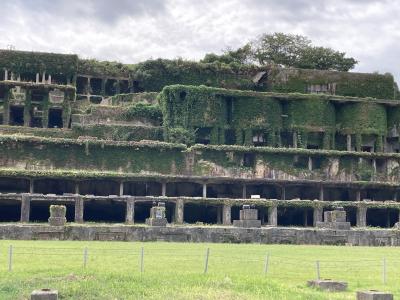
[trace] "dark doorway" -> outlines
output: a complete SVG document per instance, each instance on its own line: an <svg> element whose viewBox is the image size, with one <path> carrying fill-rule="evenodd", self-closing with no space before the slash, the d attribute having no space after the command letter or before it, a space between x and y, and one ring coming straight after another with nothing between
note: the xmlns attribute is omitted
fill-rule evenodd
<svg viewBox="0 0 400 300"><path fill-rule="evenodd" d="M51 108L50 110L49 108L48 126L50 128L62 128L63 126L62 113L62 109L56 108Z"/></svg>
<svg viewBox="0 0 400 300"><path fill-rule="evenodd" d="M125 202L109 200L111 201L101 200L103 201L97 200L91 200L85 201L84 214L84 220L87 221L98 222L121 223L125 221L126 206Z"/></svg>
<svg viewBox="0 0 400 300"><path fill-rule="evenodd" d="M10 125L15 126L23 126L24 124L24 107L22 106L11 106L10 109Z"/></svg>

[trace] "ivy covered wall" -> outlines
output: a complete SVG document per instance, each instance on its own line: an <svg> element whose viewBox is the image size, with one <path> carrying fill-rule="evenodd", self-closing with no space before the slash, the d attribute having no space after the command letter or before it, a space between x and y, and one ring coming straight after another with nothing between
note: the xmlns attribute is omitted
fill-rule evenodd
<svg viewBox="0 0 400 300"><path fill-rule="evenodd" d="M273 67L269 71L266 84L263 89L270 91L294 93L292 92L307 93L309 85L323 85L334 84L335 95L365 98L368 97L380 99L395 99L395 84L393 76L389 74L384 75L371 73L360 73L302 69L284 68Z"/></svg>
<svg viewBox="0 0 400 300"><path fill-rule="evenodd" d="M17 74L30 73L34 74L46 72L47 74L72 76L76 74L78 65L78 57L77 55L37 52L20 51L0 50L0 70L6 69Z"/></svg>

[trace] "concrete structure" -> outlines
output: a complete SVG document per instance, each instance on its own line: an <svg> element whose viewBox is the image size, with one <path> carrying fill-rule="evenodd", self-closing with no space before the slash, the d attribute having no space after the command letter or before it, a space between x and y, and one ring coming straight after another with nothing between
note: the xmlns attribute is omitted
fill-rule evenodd
<svg viewBox="0 0 400 300"><path fill-rule="evenodd" d="M258 218L258 210L253 207L249 205L243 205L242 209L240 211L240 220L234 220L233 222L233 226L237 227L252 228L260 228L261 226L261 222Z"/></svg>
<svg viewBox="0 0 400 300"><path fill-rule="evenodd" d="M146 219L146 224L150 226L164 226L164 228L167 224L166 213L165 203L163 202L159 202L156 204L153 203L153 206L150 211L150 217Z"/></svg>
<svg viewBox="0 0 400 300"><path fill-rule="evenodd" d="M331 292L337 292L346 291L348 286L347 282L341 281L337 281L330 279L325 279L321 280L312 280L307 282L308 286Z"/></svg>
<svg viewBox="0 0 400 300"><path fill-rule="evenodd" d="M48 220L49 224L52 226L64 226L66 223L66 207L62 205L51 205L50 208L50 216Z"/></svg>
<svg viewBox="0 0 400 300"><path fill-rule="evenodd" d="M369 290L371 291L358 291L356 295L357 298L355 299L360 300L393 300L393 294L386 292L382 292L374 290Z"/></svg>
<svg viewBox="0 0 400 300"><path fill-rule="evenodd" d="M339 230L349 230L350 228L350 222L346 222L346 213L343 208L344 207L339 207L339 208L333 211L328 211L324 212L324 221L322 222L317 221L315 225L319 228L327 228Z"/></svg>
<svg viewBox="0 0 400 300"><path fill-rule="evenodd" d="M39 290L36 290L31 293L31 300L58 300L58 292L57 290L47 289L43 289Z"/></svg>

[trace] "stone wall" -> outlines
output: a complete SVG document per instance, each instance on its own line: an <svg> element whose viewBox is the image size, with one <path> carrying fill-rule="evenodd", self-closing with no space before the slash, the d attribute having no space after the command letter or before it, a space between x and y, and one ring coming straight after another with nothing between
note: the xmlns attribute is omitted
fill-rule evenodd
<svg viewBox="0 0 400 300"><path fill-rule="evenodd" d="M226 227L193 227L152 227L121 225L68 225L64 227L57 227L39 224L33 225L5 224L0 226L0 239L31 240L90 240L125 241L153 241L231 243L291 244L338 245L369 246L400 246L400 230L369 230L365 229L349 230L335 230L315 229L272 227L254 228L250 229Z"/></svg>

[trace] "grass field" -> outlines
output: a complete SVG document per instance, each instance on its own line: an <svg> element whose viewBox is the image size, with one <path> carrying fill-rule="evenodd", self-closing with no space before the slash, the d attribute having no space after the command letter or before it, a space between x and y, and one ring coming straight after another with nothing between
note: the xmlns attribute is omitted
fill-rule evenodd
<svg viewBox="0 0 400 300"><path fill-rule="evenodd" d="M53 241L4 241L0 242L0 299L28 299L31 291L38 288L49 287L59 290L61 299L263 299L355 299L355 291L362 289L375 289L391 291L400 298L400 248L273 245L241 244L196 244L156 242L152 243ZM316 278L316 260L319 260L321 277L349 281L349 291L342 293L326 293L305 286L307 280ZM8 272L9 248L13 244L12 271ZM204 275L206 252L210 248L208 271ZM383 258L386 258L386 285L383 284ZM88 250L86 269L83 265L85 246ZM144 250L143 274L141 270L141 250L142 246ZM267 253L269 254L267 275L265 273L265 264Z"/></svg>

